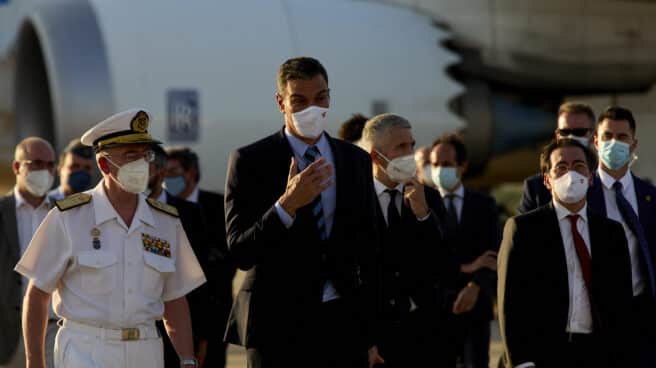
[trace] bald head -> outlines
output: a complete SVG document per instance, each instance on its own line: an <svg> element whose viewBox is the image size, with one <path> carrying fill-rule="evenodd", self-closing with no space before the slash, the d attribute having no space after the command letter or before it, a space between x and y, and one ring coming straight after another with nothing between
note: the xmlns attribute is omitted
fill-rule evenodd
<svg viewBox="0 0 656 368"><path fill-rule="evenodd" d="M55 152L52 146L49 142L42 138L32 136L34 137L28 137L19 142L15 149L14 158L15 161L28 160L35 160L32 156L38 153L48 154L52 156L50 161L54 161Z"/></svg>

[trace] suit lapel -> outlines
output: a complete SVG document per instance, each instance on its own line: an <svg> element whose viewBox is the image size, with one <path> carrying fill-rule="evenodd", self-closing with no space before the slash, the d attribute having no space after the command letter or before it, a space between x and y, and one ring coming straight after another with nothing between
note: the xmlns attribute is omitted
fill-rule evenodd
<svg viewBox="0 0 656 368"><path fill-rule="evenodd" d="M458 222L458 230L463 229L472 228L467 226L469 222L470 213L474 213L474 209L472 208L473 204L470 200L469 191L465 188L463 195L462 201L462 210L460 215L460 219Z"/></svg>
<svg viewBox="0 0 656 368"><path fill-rule="evenodd" d="M651 211L649 211L648 205L654 200L651 196L647 189L640 179L636 177L632 174L634 183L634 188L636 195L636 199L638 207L638 214L640 222L643 224L643 228L648 231L648 224L652 224L651 217Z"/></svg>
<svg viewBox="0 0 656 368"><path fill-rule="evenodd" d="M336 230L341 228L341 220L345 217L340 214L348 205L344 203L344 193L346 193L344 186L347 185L346 180L339 180L339 174L345 170L345 161L344 152L337 147L335 140L326 133L324 133L328 141L332 151L334 162L334 172L333 179L335 182L336 187L335 204L335 213L334 213L332 230L328 237L332 238L334 233L336 234Z"/></svg>
<svg viewBox="0 0 656 368"><path fill-rule="evenodd" d="M606 209L605 199L603 189L603 184L597 172L596 171L593 180L593 185L589 188L587 196L587 200L589 208L599 215L603 216L607 216Z"/></svg>
<svg viewBox="0 0 656 368"><path fill-rule="evenodd" d="M18 241L16 210L16 202L13 193L11 193L3 198L2 202L0 204L0 214L2 214L4 231L7 237L10 253L14 258L18 259L20 255L20 249Z"/></svg>
<svg viewBox="0 0 656 368"><path fill-rule="evenodd" d="M567 262L563 239L560 231L560 227L557 216L552 201L544 209L546 218L544 222L549 224L549 226L545 228L550 230L544 235L548 245L548 252L553 263L551 263L555 269L554 271L556 275L562 275L562 277L557 277L562 286L560 291L567 299L569 302L569 283L568 285L569 276L567 268Z"/></svg>

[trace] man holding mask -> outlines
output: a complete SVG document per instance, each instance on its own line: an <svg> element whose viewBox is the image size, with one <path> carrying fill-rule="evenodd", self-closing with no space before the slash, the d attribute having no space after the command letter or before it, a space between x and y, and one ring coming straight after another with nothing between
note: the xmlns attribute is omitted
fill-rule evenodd
<svg viewBox="0 0 656 368"><path fill-rule="evenodd" d="M376 203L370 160L366 152L355 146L328 136L324 131L329 119L330 94L327 72L318 60L306 56L287 60L278 69L276 100L284 121L284 129L234 152L230 156L226 182L225 201L227 238L232 258L247 274L234 303L226 333L226 342L246 346L249 367L265 368L274 367L366 367L368 352L370 365L381 361L373 344L372 327L376 309L376 257L379 237L376 222Z"/></svg>
<svg viewBox="0 0 656 368"><path fill-rule="evenodd" d="M493 318L493 306L496 288L496 252L499 246L500 239L497 207L494 198L463 186L462 179L468 167L466 146L459 137L453 134L447 134L434 141L431 152L432 176L447 208L445 222L446 238L448 246L455 256L459 268L459 272L456 283L445 296L449 326L453 337L444 343L452 346L449 366L455 365L455 360L459 357L467 368L489 367L490 323Z"/></svg>
<svg viewBox="0 0 656 368"><path fill-rule="evenodd" d="M48 197L55 201L63 199L68 196L77 193L85 191L91 187L94 164L93 157L93 151L91 147L83 145L77 137L76 139L71 140L59 157L59 163L57 169L59 174L60 182L59 187L49 192Z"/></svg>
<svg viewBox="0 0 656 368"><path fill-rule="evenodd" d="M410 123L403 117L392 114L383 114L374 117L366 123L361 144L372 156L373 181L378 199L379 228L385 229L380 263L382 289L381 294L381 309L376 342L386 367L423 367L438 364L444 354L435 354L435 349L441 346L435 337L434 327L438 316L438 300L435 296L435 286L438 280L448 278L453 279L456 273L456 266L442 239L439 218L443 217L444 209L438 192L421 184L416 177L417 166L413 155L415 142Z"/></svg>
<svg viewBox="0 0 656 368"><path fill-rule="evenodd" d="M628 241L628 247L631 260L633 291L633 306L631 314L633 320L636 354L640 361L638 367L656 367L656 318L654 312L656 308L655 262L656 242L656 187L633 174L629 168L638 146L638 140L636 134L636 122L630 110L620 107L610 107L599 116L597 130L594 141L599 157L599 168L596 173L593 186L588 194L591 209L621 223Z"/></svg>

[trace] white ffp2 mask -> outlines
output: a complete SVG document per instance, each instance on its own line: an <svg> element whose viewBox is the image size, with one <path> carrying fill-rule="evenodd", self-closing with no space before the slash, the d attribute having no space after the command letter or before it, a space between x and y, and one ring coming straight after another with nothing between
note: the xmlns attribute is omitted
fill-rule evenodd
<svg viewBox="0 0 656 368"><path fill-rule="evenodd" d="M570 204L578 202L586 196L589 186L589 178L574 171L570 171L558 178L552 181L552 186L557 196L562 202Z"/></svg>
<svg viewBox="0 0 656 368"><path fill-rule="evenodd" d="M328 121L327 116L328 109L314 105L300 111L292 114L292 121L297 132L302 136L306 138L316 138L320 136L323 131L324 131Z"/></svg>
<svg viewBox="0 0 656 368"><path fill-rule="evenodd" d="M46 169L41 170L28 171L25 178L25 184L26 188L30 193L36 197L43 197L51 187L54 180L54 178L50 171Z"/></svg>
<svg viewBox="0 0 656 368"><path fill-rule="evenodd" d="M390 160L380 152L376 150L377 153L388 162L388 166L384 169L388 177L393 181L399 183L406 182L412 178L416 176L417 169L416 162L413 154L400 157Z"/></svg>
<svg viewBox="0 0 656 368"><path fill-rule="evenodd" d="M149 165L143 157L139 159L120 166L117 165L106 157L105 157L111 164L118 168L117 181L124 190L131 193L141 193L145 191L148 185L149 177Z"/></svg>

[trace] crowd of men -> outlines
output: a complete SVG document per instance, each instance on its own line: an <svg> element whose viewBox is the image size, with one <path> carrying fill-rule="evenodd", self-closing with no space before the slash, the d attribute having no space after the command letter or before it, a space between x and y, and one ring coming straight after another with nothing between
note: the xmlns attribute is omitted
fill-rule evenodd
<svg viewBox="0 0 656 368"><path fill-rule="evenodd" d="M468 166L467 149L460 135L444 134L428 147L416 148L411 121L399 115L353 116L334 138L325 132L329 120L330 94L327 71L317 59L303 57L286 60L278 69L276 102L285 124L280 130L230 154L224 195L199 189L201 174L198 156L189 148L165 148L148 132L151 116L144 108L118 113L95 125L65 148L57 161L51 143L33 136L17 144L13 165L17 185L0 202L0 367L225 367L227 343L244 346L249 368L304 367L489 367L490 324L497 304L504 349L502 365L509 367L656 367L656 272L653 255L656 250L656 189L629 170L637 145L636 122L629 110L613 106L598 116L584 103L564 103L558 112L555 138L540 155L540 173L526 180L519 215L508 220L502 235L495 199L463 185ZM245 278L233 301L232 281L237 267L245 271ZM51 191L56 176L60 184Z"/></svg>

